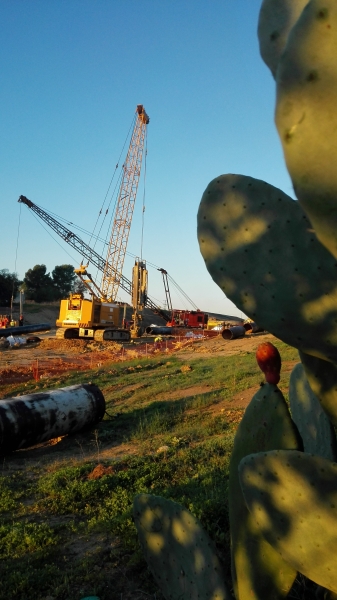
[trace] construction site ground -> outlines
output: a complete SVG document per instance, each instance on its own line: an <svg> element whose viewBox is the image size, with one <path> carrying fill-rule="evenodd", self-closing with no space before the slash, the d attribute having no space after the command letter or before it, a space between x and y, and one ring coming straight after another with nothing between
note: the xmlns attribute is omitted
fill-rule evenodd
<svg viewBox="0 0 337 600"><path fill-rule="evenodd" d="M55 331L44 334L35 334L41 341L9 347L4 338L0 340L0 398L8 394L13 384L32 380L47 379L56 374L74 371L83 371L98 367L107 362L118 362L135 358L144 358L162 354L167 355L173 353L185 360L197 355L206 359L216 356L227 356L249 352L254 352L261 341L271 341L275 338L269 333L247 335L243 338L231 340L224 340L220 334L212 338L192 338L180 337L163 339L159 348L155 346L153 338L140 338L130 343L122 345L114 342L98 342L87 340L59 340L55 338Z"/></svg>
<svg viewBox="0 0 337 600"><path fill-rule="evenodd" d="M48 332L36 335L40 338L39 342L9 347L4 338L0 340L0 400L17 395L16 389L23 384L27 387L27 393L37 392L43 389L65 386L72 373L83 371L83 381L87 382L90 377L90 370L96 370L105 364L113 370L113 364L134 359L149 359L162 356L166 358L174 354L182 363L183 370L192 358L202 358L206 360L216 357L225 357L250 353L254 353L258 345L264 341L276 341L270 333L247 334L242 339L224 340L220 334L210 338L164 338L159 348L155 348L154 337L139 338L128 344L120 344L113 342L98 342L87 340L60 340L55 338L55 329ZM257 389L248 389L232 396L230 409L243 411ZM57 453L61 453L64 459L74 452L74 444L66 437L58 444ZM179 397L187 397L211 391L208 386L199 385L179 391ZM125 447L121 444L107 450L109 457L137 452L136 448ZM48 455L57 449L52 447L56 442L52 441L42 445L45 453L49 445ZM166 390L164 400L174 400L178 392ZM283 363L283 371L292 370L294 362ZM20 463L21 451L9 462ZM218 404L214 410L225 410L227 406ZM30 451L24 451L26 460ZM43 317L47 312L43 311Z"/></svg>
<svg viewBox="0 0 337 600"><path fill-rule="evenodd" d="M141 460L152 465L163 464L163 474L172 453L176 447L180 454L197 451L209 453L210 446L202 445L209 436L213 441L234 433L249 402L260 386L263 376L257 371L246 386L240 385L240 370L230 357L237 354L237 361L256 365L254 355L257 346L264 341L280 342L268 333L247 335L242 339L224 340L220 334L211 338L187 338L164 340L159 348L155 348L153 338L139 339L129 344L101 343L84 340L57 340L53 331L37 335L42 341L10 348L0 339L0 399L63 387L78 383L96 383L102 391L107 403L107 416L95 429L62 436L1 456L2 478L18 481L28 478L30 487L61 476L63 494L68 494L68 487L63 488L64 469L87 468L78 485L85 486L92 480L103 481L106 476L116 477L118 473L129 473L129 460ZM123 551L119 537L102 529L89 531L86 524L87 517L73 508L64 510L61 504L51 511L39 512L40 497L20 489L23 514L13 513L13 524L25 518L33 528L35 523L59 532L59 553L44 557L38 564L39 574L52 567L59 569L58 581L54 580L34 595L18 595L14 599L59 600L81 598L97 589L102 600L118 597L124 600L140 600L145 597L159 600L161 596L145 578L147 572L138 570L139 557L131 550ZM152 413L155 420L160 405L166 415L169 407L180 415L176 426L178 432L162 433L160 428L143 437L135 433L146 419L147 411L152 404L156 406ZM295 352L284 353L280 386L286 392L290 373L296 361ZM222 373L231 368L225 388L217 375L213 378L207 375L216 363ZM188 438L196 430L199 418L206 438ZM116 495L105 492L100 502L107 502ZM226 428L219 433L212 427L224 421ZM88 565L86 578L82 577L82 565ZM63 585L63 573L70 580ZM213 424L209 432L204 423ZM53 590L59 585L59 592Z"/></svg>
<svg viewBox="0 0 337 600"><path fill-rule="evenodd" d="M32 303L25 306L24 315L24 325L32 325L43 323L51 323L51 331L33 334L39 341L23 345L17 344L9 348L5 338L0 338L0 399L8 395L13 385L30 381L43 379L47 382L50 377L63 373L73 371L83 371L99 367L103 363L116 362L149 356L162 353L168 354L173 352L187 359L191 355L199 354L206 357L221 355L225 356L255 350L262 339L273 339L269 334L261 334L247 335L243 338L228 341L223 339L220 334L210 339L201 339L197 337L189 338L184 335L173 338L169 336L164 339L158 348L154 343L154 336L148 337L143 336L128 344L120 344L113 342L96 342L92 340L58 340L55 336L56 331L55 324L59 309L59 303L47 304L40 305ZM150 310L144 309L143 318L145 327L151 324L163 325L164 321L158 315L154 315ZM196 336L201 334L200 330L193 330ZM0 312L6 313L6 309L0 307ZM27 334L24 338L33 338Z"/></svg>
<svg viewBox="0 0 337 600"><path fill-rule="evenodd" d="M90 366L94 370L106 363L112 370L114 362L128 361L134 358L145 358L144 353L140 354L138 348L145 345L140 338L135 343L122 346L115 343L100 343L83 340L57 340L52 333L48 333L39 343L9 348L0 342L0 400L16 395L15 388L26 381L29 388L27 393L37 392L59 383L61 387L67 384L67 379L76 371L83 370L83 382L87 382L90 377ZM266 333L259 333L228 341L223 339L221 335L208 339L201 339L174 341L168 352L164 341L160 350L154 349L153 340L146 342L148 346L148 358L162 356L166 358L173 354L182 361L182 371L186 369L189 361L197 357L207 360L211 358L253 353L262 341L276 341L273 335ZM71 436L62 439L52 440L36 447L12 454L6 461L14 470L23 465L22 461L42 459L48 463L57 457L66 460L83 452L84 438L79 451ZM227 401L216 405L213 409L220 413L225 410L233 411L234 418L241 418L245 408L258 388L248 389L233 395L229 406ZM101 458L109 459L137 453L137 447L118 443L101 450ZM208 385L195 385L179 391L179 398L212 392ZM47 370L43 368L36 373L36 382L34 382L34 365L39 364L44 365L47 361L56 367L55 373L50 366ZM176 400L177 392L167 390L162 400ZM295 363L292 361L283 363L284 372L290 371ZM86 452L88 460L95 451L88 447ZM85 361L83 366L76 361ZM103 393L110 392L106 388ZM31 384L36 384L35 389Z"/></svg>

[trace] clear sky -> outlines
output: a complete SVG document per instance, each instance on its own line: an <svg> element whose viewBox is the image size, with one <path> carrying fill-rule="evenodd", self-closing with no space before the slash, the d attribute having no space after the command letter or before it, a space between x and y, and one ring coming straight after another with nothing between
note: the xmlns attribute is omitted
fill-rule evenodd
<svg viewBox="0 0 337 600"><path fill-rule="evenodd" d="M208 274L199 250L196 234L196 216L202 194L210 180L223 173L241 173L262 179L293 195L273 120L275 86L271 75L259 56L256 31L260 2L255 0L46 0L0 0L0 22L1 44L0 62L1 84L0 188L1 208L0 267L16 271L21 279L34 264L46 264L49 271L59 264L78 264L80 256L52 232L55 241L28 209L16 202L21 193L47 210L67 219L88 231L92 231L138 103L143 104L150 117L145 194L146 202L143 257L150 263L164 268L202 310L240 315L240 311L226 298ZM132 255L141 255L141 221L144 179L139 188L128 248ZM160 273L149 266L149 295L161 304L165 295ZM177 308L190 308L175 293L172 288L173 305ZM130 279L134 259L128 255L123 274Z"/></svg>

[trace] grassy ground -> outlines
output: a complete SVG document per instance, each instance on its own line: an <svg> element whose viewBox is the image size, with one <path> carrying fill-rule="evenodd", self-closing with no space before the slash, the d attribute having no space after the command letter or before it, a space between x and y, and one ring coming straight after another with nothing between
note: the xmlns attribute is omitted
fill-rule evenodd
<svg viewBox="0 0 337 600"><path fill-rule="evenodd" d="M0 600L41 600L49 597L55 600L80 600L83 596L96 595L102 600L162 599L141 555L132 518L132 503L135 493L146 492L170 498L181 503L200 519L215 543L229 581L230 577L228 542L227 488L229 459L236 429L244 411L231 400L241 392L258 386L262 378L252 353L222 358L192 358L187 362L175 356L107 365L94 372L65 375L48 381L48 389L91 380L101 388L107 401L107 415L94 431L64 439L57 446L15 453L2 459L0 469ZM12 395L42 389L46 384L34 382L25 386L13 386ZM284 361L297 360L297 351L277 342ZM287 392L290 370L282 376L280 388ZM63 444L64 452L54 449Z"/></svg>

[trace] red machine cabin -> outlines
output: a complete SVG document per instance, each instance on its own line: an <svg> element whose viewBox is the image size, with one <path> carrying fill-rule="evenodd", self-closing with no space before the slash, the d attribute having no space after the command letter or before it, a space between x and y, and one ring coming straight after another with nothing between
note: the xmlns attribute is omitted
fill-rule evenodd
<svg viewBox="0 0 337 600"><path fill-rule="evenodd" d="M171 320L165 325L171 327L180 327L197 328L204 329L207 327L208 319L208 314L205 313L199 310L193 311L177 310L173 309Z"/></svg>

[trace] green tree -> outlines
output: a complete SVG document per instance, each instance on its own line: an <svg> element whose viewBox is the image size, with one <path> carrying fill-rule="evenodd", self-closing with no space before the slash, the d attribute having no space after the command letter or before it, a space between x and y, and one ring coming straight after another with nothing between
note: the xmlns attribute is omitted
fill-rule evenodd
<svg viewBox="0 0 337 600"><path fill-rule="evenodd" d="M72 288L73 293L85 295L86 293L88 296L88 289L78 276L74 283L73 290Z"/></svg>
<svg viewBox="0 0 337 600"><path fill-rule="evenodd" d="M38 303L51 301L56 299L56 293L52 279L47 271L46 265L36 265L25 273L24 283L27 299L31 299Z"/></svg>
<svg viewBox="0 0 337 600"><path fill-rule="evenodd" d="M55 289L56 298L59 299L67 297L74 288L76 277L73 266L68 264L56 266L52 272L52 278Z"/></svg>
<svg viewBox="0 0 337 600"><path fill-rule="evenodd" d="M5 307L6 306L10 306L11 302L11 296L15 297L18 291L21 282L19 280L16 273L10 273L8 269L0 269L0 305Z"/></svg>

